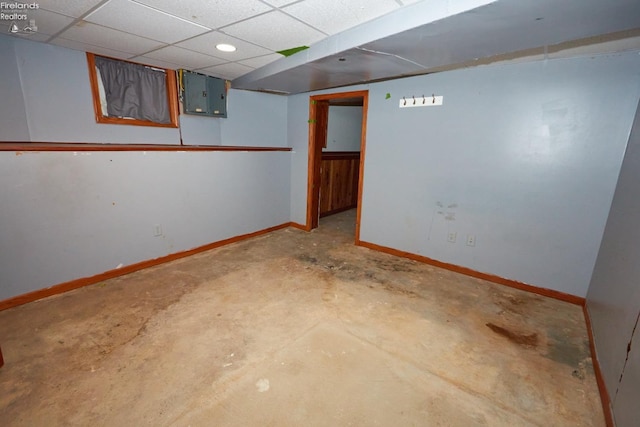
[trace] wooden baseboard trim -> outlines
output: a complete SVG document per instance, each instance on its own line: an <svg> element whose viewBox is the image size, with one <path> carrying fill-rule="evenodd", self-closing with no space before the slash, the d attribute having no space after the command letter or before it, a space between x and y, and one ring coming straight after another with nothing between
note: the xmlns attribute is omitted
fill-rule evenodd
<svg viewBox="0 0 640 427"><path fill-rule="evenodd" d="M582 306L585 304L585 299L577 296L545 288L538 287L524 283L490 274L481 272L465 267L443 262L419 255L387 247L359 240L357 240L356 245L398 256L414 260L459 273L484 280L537 294Z"/></svg>
<svg viewBox="0 0 640 427"><path fill-rule="evenodd" d="M299 229L305 231L310 231L308 227L305 225L300 224L295 222L290 222L289 225L291 227Z"/></svg>
<svg viewBox="0 0 640 427"><path fill-rule="evenodd" d="M0 302L0 311L72 290L131 273L140 270L175 260L254 237L292 226L292 223L285 223L280 225L211 243L195 248L188 250L167 255L162 257L144 261L129 265L92 276L76 279L46 288L13 297Z"/></svg>
<svg viewBox="0 0 640 427"><path fill-rule="evenodd" d="M592 326L587 304L583 304L583 311L589 340L592 362L601 399L606 425L608 427L614 427L613 415L608 391L604 379L597 355L595 345L595 343Z"/></svg>

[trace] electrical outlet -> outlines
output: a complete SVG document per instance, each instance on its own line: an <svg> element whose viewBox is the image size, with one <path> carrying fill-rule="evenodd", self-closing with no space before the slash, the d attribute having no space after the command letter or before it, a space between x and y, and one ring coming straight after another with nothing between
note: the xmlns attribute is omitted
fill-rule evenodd
<svg viewBox="0 0 640 427"><path fill-rule="evenodd" d="M447 237L447 241L451 243L455 243L456 242L457 234L456 232L449 232Z"/></svg>
<svg viewBox="0 0 640 427"><path fill-rule="evenodd" d="M467 234L467 240L466 245L469 246L475 246L476 240L476 239L475 235L473 235L469 234L468 236Z"/></svg>
<svg viewBox="0 0 640 427"><path fill-rule="evenodd" d="M153 232L155 237L162 236L162 228L161 224L155 224L153 228Z"/></svg>

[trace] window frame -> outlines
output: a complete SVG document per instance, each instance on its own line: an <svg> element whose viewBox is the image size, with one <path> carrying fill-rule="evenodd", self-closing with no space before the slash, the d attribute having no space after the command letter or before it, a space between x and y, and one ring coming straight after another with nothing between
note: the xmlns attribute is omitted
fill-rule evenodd
<svg viewBox="0 0 640 427"><path fill-rule="evenodd" d="M179 128L178 119L179 111L176 74L175 70L167 69L111 57L103 55L96 55L98 56L118 61L151 67L164 70L166 78L167 90L167 100L169 109L170 123L158 123L146 120L134 119L127 119L123 118L106 116L103 114L100 97L96 69L95 58L96 54L86 52L87 58L92 96L96 122L103 124L115 124L141 126L173 128Z"/></svg>

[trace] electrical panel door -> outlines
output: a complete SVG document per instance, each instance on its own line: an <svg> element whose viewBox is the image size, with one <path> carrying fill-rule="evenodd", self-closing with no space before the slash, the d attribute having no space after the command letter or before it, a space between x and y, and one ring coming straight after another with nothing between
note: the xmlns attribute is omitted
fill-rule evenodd
<svg viewBox="0 0 640 427"><path fill-rule="evenodd" d="M182 90L184 113L216 117L227 117L226 104L226 81L222 79L217 78L198 73L183 70L181 74L182 78Z"/></svg>
<svg viewBox="0 0 640 427"><path fill-rule="evenodd" d="M221 117L227 117L226 83L225 80L208 76L207 85L210 112L212 116Z"/></svg>
<svg viewBox="0 0 640 427"><path fill-rule="evenodd" d="M186 72L183 74L184 96L184 110L186 113L208 115L209 113L209 109L207 87L207 76L205 75L194 73Z"/></svg>

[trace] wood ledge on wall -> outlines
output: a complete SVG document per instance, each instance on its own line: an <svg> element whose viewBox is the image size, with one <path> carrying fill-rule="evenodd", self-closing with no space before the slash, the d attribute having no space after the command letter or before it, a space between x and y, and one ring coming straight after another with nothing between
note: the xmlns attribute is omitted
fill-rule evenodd
<svg viewBox="0 0 640 427"><path fill-rule="evenodd" d="M155 144L130 144L68 143L46 142L6 142L0 141L0 151L15 151L17 156L23 152L40 151L72 151L77 152L100 151L292 151L291 147L272 147L250 146L214 146Z"/></svg>

